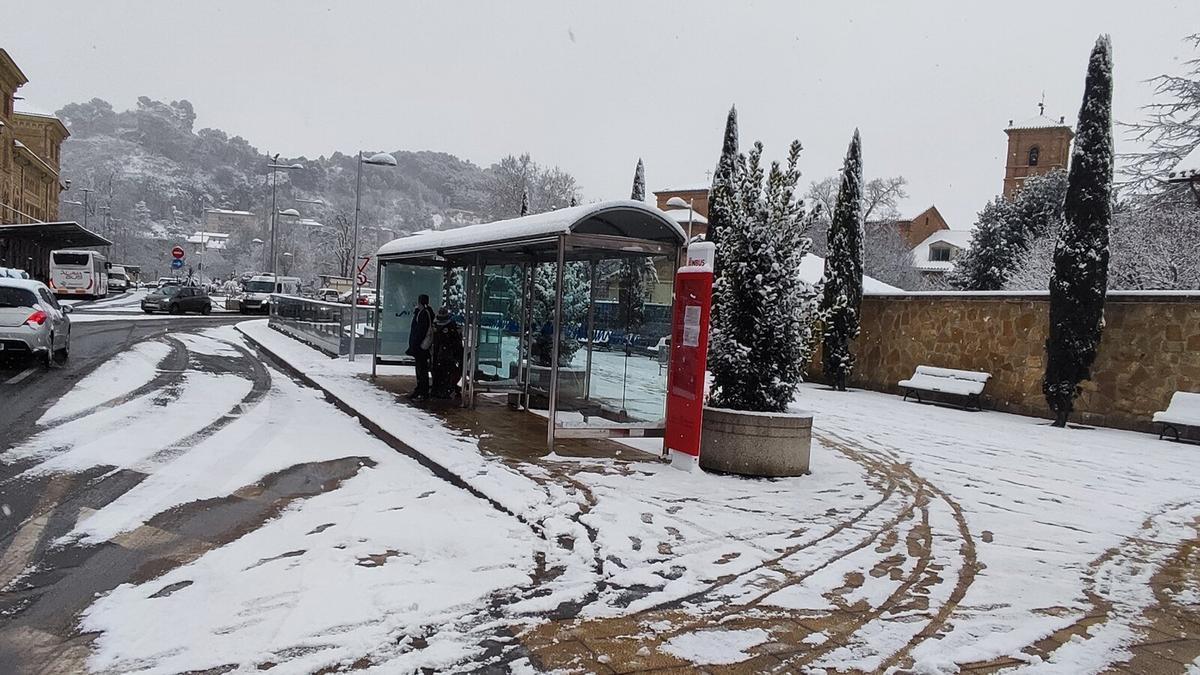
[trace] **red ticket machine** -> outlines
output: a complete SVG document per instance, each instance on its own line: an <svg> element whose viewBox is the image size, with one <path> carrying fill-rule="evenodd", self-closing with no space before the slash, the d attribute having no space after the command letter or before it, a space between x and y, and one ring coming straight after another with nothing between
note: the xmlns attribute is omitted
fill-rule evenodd
<svg viewBox="0 0 1200 675"><path fill-rule="evenodd" d="M665 452L674 467L690 470L698 466L706 377L706 369L715 251L713 243L701 242L688 247L687 264L677 271L675 279L675 296L666 405Z"/></svg>

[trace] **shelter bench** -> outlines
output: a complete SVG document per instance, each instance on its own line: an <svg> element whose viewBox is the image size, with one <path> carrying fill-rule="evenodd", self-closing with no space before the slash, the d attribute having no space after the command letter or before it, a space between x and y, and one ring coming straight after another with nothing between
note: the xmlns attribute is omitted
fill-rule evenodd
<svg viewBox="0 0 1200 675"><path fill-rule="evenodd" d="M1161 425L1159 439L1163 439L1168 430L1172 432L1176 441L1180 441L1180 427L1200 428L1200 393L1177 391L1173 395L1166 410L1155 412L1152 418L1153 422Z"/></svg>
<svg viewBox="0 0 1200 675"><path fill-rule="evenodd" d="M918 365L913 375L908 379L899 381L898 386L905 388L904 401L912 394L920 404L922 391L962 396L966 397L969 403L973 402L976 410L982 410L980 396L986 383L990 377L990 373L975 371L969 371Z"/></svg>

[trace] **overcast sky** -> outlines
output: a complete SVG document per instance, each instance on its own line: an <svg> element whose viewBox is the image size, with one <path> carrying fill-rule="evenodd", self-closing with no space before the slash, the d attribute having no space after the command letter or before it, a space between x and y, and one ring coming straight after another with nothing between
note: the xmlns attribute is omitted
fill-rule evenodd
<svg viewBox="0 0 1200 675"><path fill-rule="evenodd" d="M102 97L122 111L139 97L191 100L198 114L197 127L212 126L245 137L260 150L310 156L360 149L444 150L486 166L505 154L529 151L539 163L560 165L578 178L587 200L627 197L636 159L645 158L648 190L705 184L719 152L725 112L737 103L743 149L757 138L767 143L767 157L781 158L793 137L802 140L804 184L837 170L855 125L862 130L866 177L901 174L910 180L906 215L935 203L956 228L969 228L979 208L1002 188L1006 121L1033 116L1044 91L1047 115L1073 120L1079 108L1087 56L1098 33L1112 34L1116 66L1115 105L1117 119L1136 119L1152 92L1144 80L1164 71L1176 72L1191 54L1181 38L1200 29L1200 0L943 2L532 2L130 1L6 0L0 41L32 81L21 90L26 109L51 112L68 102Z"/></svg>

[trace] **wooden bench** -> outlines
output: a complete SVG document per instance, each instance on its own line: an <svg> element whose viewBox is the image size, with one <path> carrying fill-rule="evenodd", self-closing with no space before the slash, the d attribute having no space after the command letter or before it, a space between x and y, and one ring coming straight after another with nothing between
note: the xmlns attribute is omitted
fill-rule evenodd
<svg viewBox="0 0 1200 675"><path fill-rule="evenodd" d="M1172 432L1176 441L1180 441L1180 427L1187 427L1200 428L1200 393L1177 391L1173 395L1166 410L1155 412L1152 418L1153 422L1161 425L1159 439L1161 440L1168 430Z"/></svg>
<svg viewBox="0 0 1200 675"><path fill-rule="evenodd" d="M973 402L977 410L982 410L980 396L991 374L985 372L969 371L920 365L909 379L899 381L898 385L905 388L904 401L912 394L918 402L922 402L920 392L924 391L963 396L967 398L969 402Z"/></svg>

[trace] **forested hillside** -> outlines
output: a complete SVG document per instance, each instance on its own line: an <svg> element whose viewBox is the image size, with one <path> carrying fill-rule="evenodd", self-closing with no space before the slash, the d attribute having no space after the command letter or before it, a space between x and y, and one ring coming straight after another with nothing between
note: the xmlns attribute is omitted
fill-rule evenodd
<svg viewBox="0 0 1200 675"><path fill-rule="evenodd" d="M251 246L253 237L266 239L270 194L267 152L241 137L214 128L193 129L197 114L188 100L165 102L140 97L135 108L118 113L103 99L66 105L56 113L72 131L62 150L62 177L73 182L63 201L83 201L82 188L88 188L89 224L115 241L112 257L160 271L167 263L164 244L177 242L199 229L204 209L217 208L251 211L261 216L262 230L239 234L225 253L211 256L209 269L217 275L263 268L262 253ZM397 168L368 167L363 176L362 221L373 228L362 248L368 251L378 238L434 227L442 228L518 214L522 192L528 191L535 211L564 206L579 195L573 177L557 168L542 169L527 155L506 157L486 169L443 152L394 150ZM304 169L278 173L277 204L280 209L297 208L303 216L326 224L326 228L281 227L281 250L296 249L289 263L297 273L337 272L348 255L338 231L353 216L355 157L337 152L327 157L278 157L279 164L301 163ZM82 207L64 203L62 218L83 221Z"/></svg>

